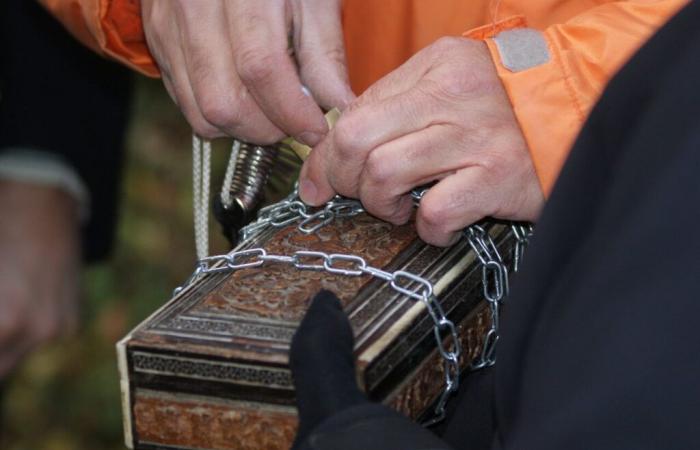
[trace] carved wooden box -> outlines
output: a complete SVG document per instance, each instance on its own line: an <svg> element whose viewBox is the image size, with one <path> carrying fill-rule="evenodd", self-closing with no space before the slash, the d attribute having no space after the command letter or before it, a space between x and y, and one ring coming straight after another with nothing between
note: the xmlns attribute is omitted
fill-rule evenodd
<svg viewBox="0 0 700 450"><path fill-rule="evenodd" d="M355 333L359 380L368 395L416 419L425 414L441 392L443 373L430 319L423 304L396 292L384 280L298 270L291 266L272 263L262 267L210 275L178 294L117 344L120 371L126 444L133 449L288 449L293 439L296 423L293 383L286 363L290 340L311 296L322 288L331 289L340 296ZM331 253L350 253L364 257L370 265L389 271L401 269L429 278L446 315L457 325L463 349L462 366L467 365L478 353L484 332L490 324L490 315L483 300L481 266L465 240L450 248L432 247L418 239L412 225L395 227L363 214L352 218L339 219L310 236L302 233L294 226L267 230L241 248L264 247L268 253L289 255L297 250L315 250ZM504 258L510 253L513 241L507 228L496 224L489 231Z"/></svg>

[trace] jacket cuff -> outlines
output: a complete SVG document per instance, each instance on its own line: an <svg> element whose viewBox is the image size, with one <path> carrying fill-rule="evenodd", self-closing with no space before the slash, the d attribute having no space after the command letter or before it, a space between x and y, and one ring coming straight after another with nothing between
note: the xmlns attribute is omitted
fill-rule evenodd
<svg viewBox="0 0 700 450"><path fill-rule="evenodd" d="M582 108L578 103L556 49L545 33L527 28L524 17L517 16L469 31L463 36L485 40L498 73L513 107L514 112L526 141L541 185L545 195L549 195L561 168L577 135L581 128L586 116Z"/></svg>
<svg viewBox="0 0 700 450"><path fill-rule="evenodd" d="M151 55L147 45L141 18L140 0L100 0L99 22L103 37L101 44L105 53L134 69L148 76L157 77L160 73Z"/></svg>
<svg viewBox="0 0 700 450"><path fill-rule="evenodd" d="M148 49L142 24L140 0L39 0L78 40L98 53L112 58L145 75L155 77L159 76L159 71Z"/></svg>

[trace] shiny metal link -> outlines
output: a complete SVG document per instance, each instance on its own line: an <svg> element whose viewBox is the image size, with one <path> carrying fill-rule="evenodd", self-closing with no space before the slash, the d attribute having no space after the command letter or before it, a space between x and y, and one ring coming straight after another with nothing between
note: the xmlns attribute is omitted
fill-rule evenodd
<svg viewBox="0 0 700 450"><path fill-rule="evenodd" d="M313 234L321 228L327 225L332 222L334 218L334 214L331 211L321 210L308 217L303 219L299 225L298 230L305 234Z"/></svg>
<svg viewBox="0 0 700 450"><path fill-rule="evenodd" d="M278 228L298 223L297 229L304 234L312 234L329 224L336 218L343 217L352 217L364 212L361 203L357 200L336 196L322 208L309 207L299 199L296 187L287 198L275 204L262 208L259 213L257 220L242 228L239 233L240 240L244 243L268 227Z"/></svg>
<svg viewBox="0 0 700 450"><path fill-rule="evenodd" d="M435 408L433 417L422 424L425 426L430 426L442 421L445 417L447 402L452 394L458 390L461 368L460 370L459 361L462 351L461 344L457 329L453 322L446 318L444 311L434 295L432 295L432 286L430 286L430 293L427 297L428 290L424 290L422 299L434 324L433 330L438 350L443 360L444 384L443 391L439 398ZM444 331L448 332L445 342L443 342L442 335Z"/></svg>
<svg viewBox="0 0 700 450"><path fill-rule="evenodd" d="M391 284L393 289L415 299L420 300L431 297L433 292L432 284L426 280L416 275L400 270L393 273ZM410 287L415 281L416 287L412 288Z"/></svg>
<svg viewBox="0 0 700 450"><path fill-rule="evenodd" d="M295 268L305 270L325 270L326 254L322 252L308 251L297 251L293 256L293 264ZM317 258L322 260L320 264L315 264L303 263L302 257L308 259L313 258Z"/></svg>
<svg viewBox="0 0 700 450"><path fill-rule="evenodd" d="M368 266L365 260L359 256L342 254L330 254L324 261L324 269L330 273L351 276L361 276L366 272L362 271ZM333 266L337 262L348 262L353 264L354 269L352 268Z"/></svg>
<svg viewBox="0 0 700 450"><path fill-rule="evenodd" d="M496 357L495 351L497 342L500 322L500 308L505 298L508 294L508 270L502 259L492 238L484 228L476 224L467 228L463 233L470 246L474 251L482 266L482 281L484 297L488 304L491 322L489 328L483 338L482 350L479 356L471 364L471 369L476 370L491 366L495 363Z"/></svg>
<svg viewBox="0 0 700 450"><path fill-rule="evenodd" d="M236 270L245 268L258 267L265 263L264 258L267 254L265 250L261 248L254 248L252 249L244 250L228 254L227 268L231 270Z"/></svg>
<svg viewBox="0 0 700 450"><path fill-rule="evenodd" d="M514 272L518 272L520 267L525 250L533 233L533 227L531 224L513 223L511 225L511 229L516 241L514 248L513 261L513 268Z"/></svg>

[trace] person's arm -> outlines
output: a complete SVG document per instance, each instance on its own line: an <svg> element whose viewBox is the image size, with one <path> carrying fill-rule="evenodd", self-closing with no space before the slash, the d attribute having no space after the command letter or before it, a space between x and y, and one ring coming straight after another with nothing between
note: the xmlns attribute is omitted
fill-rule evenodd
<svg viewBox="0 0 700 450"><path fill-rule="evenodd" d="M685 4L688 0L659 0L653 1L629 0L609 2L588 10L564 23L554 24L542 30L529 29L524 17L514 17L467 32L464 36L485 39L530 151L541 184L545 193L549 193L572 144L589 113L608 81L650 36Z"/></svg>

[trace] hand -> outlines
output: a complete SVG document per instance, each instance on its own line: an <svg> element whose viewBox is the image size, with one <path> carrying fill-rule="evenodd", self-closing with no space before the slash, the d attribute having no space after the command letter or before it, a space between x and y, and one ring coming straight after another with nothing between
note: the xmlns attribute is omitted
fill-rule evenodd
<svg viewBox="0 0 700 450"><path fill-rule="evenodd" d="M290 135L309 145L316 145L328 131L321 108L344 107L354 98L348 83L341 22L341 0L142 0L142 13L145 32L149 47L160 68L165 86L197 134L209 138L231 135L250 142L270 144ZM288 50L290 33L296 62ZM307 86L313 98L304 93L302 86Z"/></svg>
<svg viewBox="0 0 700 450"><path fill-rule="evenodd" d="M363 403L369 403L356 384L353 348L354 340L352 329L340 302L336 295L329 291L320 291L314 298L306 314L293 338L290 353L290 365L294 380L300 422L294 449L324 420L341 411Z"/></svg>
<svg viewBox="0 0 700 450"><path fill-rule="evenodd" d="M457 231L484 217L534 221L541 210L544 200L525 141L484 42L461 38L443 38L415 55L402 66L373 85L346 110L330 133L311 153L302 170L300 180L300 195L305 202L314 205L327 201L336 193L360 199L367 211L378 217L396 224L404 223L411 218L413 207L409 193L412 188L437 181L422 200L416 216L416 228L425 241L435 245L448 245L458 237Z"/></svg>
<svg viewBox="0 0 700 450"><path fill-rule="evenodd" d="M77 316L77 304L80 263L77 206L71 197L59 190L26 183L0 181L0 211L4 211L0 226L0 379L7 375L33 348L75 327Z"/></svg>

